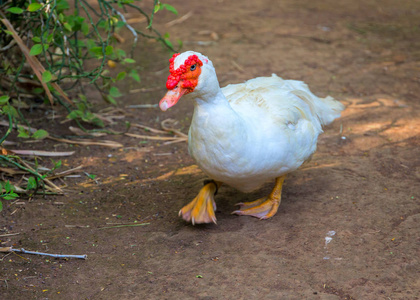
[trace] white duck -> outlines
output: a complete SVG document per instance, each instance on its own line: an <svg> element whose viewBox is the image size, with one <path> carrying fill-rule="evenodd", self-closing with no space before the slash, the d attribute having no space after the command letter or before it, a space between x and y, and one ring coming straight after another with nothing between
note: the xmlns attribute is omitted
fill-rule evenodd
<svg viewBox="0 0 420 300"><path fill-rule="evenodd" d="M276 184L270 195L252 202L240 203L241 208L232 213L239 215L248 215L267 220L276 214L281 200L282 185L287 174L298 168L315 153L318 135L323 132L321 126L330 123L339 116L344 107L341 103L330 97L320 98L312 94L305 83L292 80L284 80L274 74L270 77L259 77L240 84L229 85L221 89L212 62L205 56L196 52L188 51L181 54L175 54L170 60L170 74L167 83L168 92L160 102L160 108L164 111L177 103L182 96L188 94L194 101L194 113L189 133L189 152L199 166L212 180L207 181L195 199L180 210L180 216L194 224L216 222L214 195L223 183L245 192L253 191L269 180L276 179Z"/></svg>

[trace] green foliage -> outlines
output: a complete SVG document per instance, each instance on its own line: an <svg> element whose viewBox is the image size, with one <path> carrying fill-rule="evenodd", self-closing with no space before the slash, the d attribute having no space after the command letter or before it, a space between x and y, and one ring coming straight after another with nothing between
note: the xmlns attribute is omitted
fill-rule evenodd
<svg viewBox="0 0 420 300"><path fill-rule="evenodd" d="M42 75L42 81L45 83L50 82L52 79L52 75L50 71L45 71Z"/></svg>
<svg viewBox="0 0 420 300"><path fill-rule="evenodd" d="M0 105L2 105L7 104L10 98L9 96L5 95L3 96L1 96L0 99Z"/></svg>
<svg viewBox="0 0 420 300"><path fill-rule="evenodd" d="M96 114L92 113L90 109L91 108L91 104L87 101L87 99L84 95L80 94L79 95L79 99L76 104L77 108L77 109L72 110L67 116L68 119L77 120L81 120L85 122L91 123L95 125L100 127L104 127L105 126L102 120L98 118Z"/></svg>
<svg viewBox="0 0 420 300"><path fill-rule="evenodd" d="M50 170L44 167L40 167L36 158L35 159L34 169L29 169L20 163L23 161L18 157L9 155L8 156L0 155L0 164L5 167L10 168L16 167L22 171L26 174L33 175L28 178L26 185L22 182L21 177L17 183L12 184L9 180L5 181L0 181L0 212L3 208L3 204L1 200L13 200L19 197L19 194L29 195L30 197L37 193L38 189L42 187L45 193L45 179L52 174L56 170L62 166L61 160L56 162L57 161L51 160L53 166Z"/></svg>
<svg viewBox="0 0 420 300"><path fill-rule="evenodd" d="M18 137L26 139L32 138L38 140L44 139L45 138L49 136L48 132L42 129L38 130L33 133L30 132L30 131L23 127L18 125Z"/></svg>
<svg viewBox="0 0 420 300"><path fill-rule="evenodd" d="M88 177L93 180L96 180L94 179L98 176L93 174L88 174Z"/></svg>
<svg viewBox="0 0 420 300"><path fill-rule="evenodd" d="M118 104L116 98L122 95L115 85L118 81L129 78L135 82L140 82L140 76L135 67L136 62L131 55L120 49L115 34L124 28L129 30L133 36L133 44L132 53L139 37L154 39L174 51L167 35L163 36L152 27L154 14L164 10L177 14L176 9L171 5L155 1L148 14L136 4L137 0L98 0L94 2L87 0L72 1L68 0L22 0L1 2L0 9L20 37L30 37L24 43L29 49L29 55L40 61L44 69L39 69L40 79L44 86L26 89L24 85L18 83L30 78L37 80L32 64L28 63L20 48L11 29L0 23L0 50L9 47L8 51L2 51L3 56L0 64L0 113L12 116L15 121L22 117L12 105L7 105L11 99L22 99L21 95L36 94L46 98L47 95L43 88L48 87L55 101L65 106L69 113L68 117L77 121L89 122L99 126L105 126L91 111L91 105L85 105L81 108L78 101L75 105L64 104L62 95L53 84L57 84L73 98L73 93L85 93L84 88L89 85L96 87L102 94L104 100L114 105ZM136 30L127 23L123 14L127 9L133 10L146 17L148 24L146 32ZM109 69L120 65L124 70L116 74ZM19 136L25 138L38 136L20 131Z"/></svg>
<svg viewBox="0 0 420 300"><path fill-rule="evenodd" d="M0 181L0 199L9 200L13 200L19 197L19 195L14 192L14 189L10 182L11 181L5 181L7 182ZM1 212L3 208L3 204L1 200L0 201L0 210Z"/></svg>
<svg viewBox="0 0 420 300"><path fill-rule="evenodd" d="M154 9L154 13L156 13L160 10L166 9L167 10L175 14L178 14L177 10L171 5L167 4L163 4L159 2L155 5Z"/></svg>
<svg viewBox="0 0 420 300"><path fill-rule="evenodd" d="M49 133L46 131L42 129L40 129L36 131L32 134L32 138L36 139L37 140L45 139L45 138L49 136Z"/></svg>
<svg viewBox="0 0 420 300"><path fill-rule="evenodd" d="M31 176L32 177L29 177L26 189L29 190L36 189L38 185L37 180L36 181L35 177Z"/></svg>

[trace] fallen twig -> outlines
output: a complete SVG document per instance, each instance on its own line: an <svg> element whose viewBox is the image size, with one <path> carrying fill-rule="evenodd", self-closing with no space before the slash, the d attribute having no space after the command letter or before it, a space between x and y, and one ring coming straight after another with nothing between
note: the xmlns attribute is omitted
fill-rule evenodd
<svg viewBox="0 0 420 300"><path fill-rule="evenodd" d="M87 135L97 137L104 136L108 134L101 132L90 132L88 133L84 131L79 128L70 126L69 129L71 132L77 135L81 136L85 136Z"/></svg>
<svg viewBox="0 0 420 300"><path fill-rule="evenodd" d="M37 150L8 150L16 154L23 155L42 156L56 157L57 156L70 156L74 154L75 152L76 151L66 152L56 152Z"/></svg>
<svg viewBox="0 0 420 300"><path fill-rule="evenodd" d="M175 123L175 120L171 119L166 119L161 122L162 129L167 132L174 133L174 134L180 136L178 137L185 138L187 142L188 139L188 135L185 134L180 131L170 127L168 127L167 123Z"/></svg>
<svg viewBox="0 0 420 300"><path fill-rule="evenodd" d="M153 140L168 141L172 141L180 139L177 137L163 137L153 136L141 135L129 133L125 133L125 135L136 138L139 138Z"/></svg>
<svg viewBox="0 0 420 300"><path fill-rule="evenodd" d="M15 249L12 247L1 247L0 250L0 252L18 252L28 254L40 255L53 257L58 258L72 258L87 259L87 255L70 255L54 254L38 252L25 250L24 248L16 249Z"/></svg>
<svg viewBox="0 0 420 300"><path fill-rule="evenodd" d="M142 223L138 224L130 224L122 225L110 226L98 228L101 229L117 228L124 227L128 227L141 226L150 225L150 223Z"/></svg>
<svg viewBox="0 0 420 300"><path fill-rule="evenodd" d="M98 141L86 139L87 140L73 140L50 137L47 137L49 138L56 141L72 144L89 145L93 145L104 146L108 147L115 148L123 147L123 144L108 140L104 140Z"/></svg>
<svg viewBox="0 0 420 300"><path fill-rule="evenodd" d="M147 126L139 124L132 124L132 127L136 127L141 128L154 133L161 134L167 134L167 132L165 131L160 130L152 128L152 127Z"/></svg>
<svg viewBox="0 0 420 300"><path fill-rule="evenodd" d="M144 88L134 89L129 91L130 94L136 93L140 93L151 92L161 90L164 88L160 87L153 87L151 88ZM153 104L142 104L145 105L155 105ZM158 107L157 103L155 107ZM166 67L165 70L166 72ZM133 106L135 106L134 104Z"/></svg>
<svg viewBox="0 0 420 300"><path fill-rule="evenodd" d="M185 21L193 15L193 11L189 11L189 12L181 17L169 22L165 24L166 27L170 27L174 25L179 24Z"/></svg>
<svg viewBox="0 0 420 300"><path fill-rule="evenodd" d="M168 141L162 144L167 145L181 142L187 142L188 140L188 138L178 138L172 141Z"/></svg>
<svg viewBox="0 0 420 300"><path fill-rule="evenodd" d="M0 237L13 236L21 234L19 233L8 233L10 234L6 234L0 235Z"/></svg>
<svg viewBox="0 0 420 300"><path fill-rule="evenodd" d="M0 168L0 172L3 172L7 174L12 176L20 174L27 174L27 172L26 171L16 170L11 168L1 167Z"/></svg>
<svg viewBox="0 0 420 300"><path fill-rule="evenodd" d="M129 105L125 107L127 108L157 108L158 106L158 104L139 104L137 105Z"/></svg>
<svg viewBox="0 0 420 300"><path fill-rule="evenodd" d="M83 166L81 165L77 167L75 167L75 168L64 171L48 177L46 178L50 180L53 179L63 177L64 177L70 174L80 170Z"/></svg>

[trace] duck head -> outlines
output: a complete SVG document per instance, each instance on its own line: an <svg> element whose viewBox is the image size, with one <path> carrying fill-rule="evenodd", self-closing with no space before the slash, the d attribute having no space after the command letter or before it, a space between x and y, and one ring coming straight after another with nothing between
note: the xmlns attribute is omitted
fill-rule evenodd
<svg viewBox="0 0 420 300"><path fill-rule="evenodd" d="M203 98L208 97L212 90L216 89L216 90L220 89L212 62L205 56L200 53L191 51L189 51L182 53L177 53L169 60L170 64L169 70L170 72L166 84L168 91L158 104L163 112L164 111L173 106L178 102L183 95L186 95L194 92L196 97L204 96Z"/></svg>

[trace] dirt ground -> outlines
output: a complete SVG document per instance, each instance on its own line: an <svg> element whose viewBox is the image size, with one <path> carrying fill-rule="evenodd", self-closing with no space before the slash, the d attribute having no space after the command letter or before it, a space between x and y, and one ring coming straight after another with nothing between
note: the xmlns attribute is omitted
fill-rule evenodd
<svg viewBox="0 0 420 300"><path fill-rule="evenodd" d="M188 155L186 142L164 145L162 141L148 141L122 136L106 136L123 144L124 148L114 149L96 146L81 147L49 142L19 145L23 149L76 150L76 154L63 160L67 168L83 165L83 171L97 175L94 181L86 177L67 179L66 196L38 197L22 207L8 202L1 216L0 245L45 252L68 254L87 254L88 260L68 260L29 255L0 254L0 294L3 299L382 299L420 299L420 101L420 1L397 1L351 0L293 1L243 0L175 1L169 2L179 10L179 17L164 12L155 20L159 30L169 32L175 43L178 38L184 42L184 50L192 49L208 55L215 65L221 86L275 73L284 78L304 80L318 96L332 95L347 106L341 118L326 128L318 143L318 149L311 162L287 178L279 211L271 220L261 221L254 218L231 215L235 203L254 200L269 193L273 183L267 183L261 190L245 195L224 185L216 196L218 224L191 226L178 217L178 210L196 196L205 177ZM120 107L132 104L156 104L164 94L170 54L156 43L147 43L138 48L136 56L142 68L141 85L127 84L126 90L147 89L126 95ZM126 109L125 120L159 129L161 120L169 118L178 120L178 127L186 134L192 114L192 103L182 101L165 113L155 109ZM70 123L61 124L58 120L47 124L50 129L66 135ZM166 23L190 13L189 18L170 27ZM152 134L133 128L130 133ZM120 225L147 224L145 226L114 227Z"/></svg>

